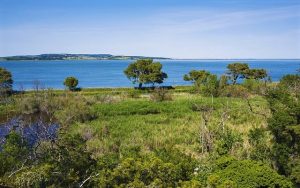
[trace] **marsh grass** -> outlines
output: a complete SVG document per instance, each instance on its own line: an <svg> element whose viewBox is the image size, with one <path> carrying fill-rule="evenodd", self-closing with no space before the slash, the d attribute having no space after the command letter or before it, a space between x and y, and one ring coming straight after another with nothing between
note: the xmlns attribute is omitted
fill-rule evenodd
<svg viewBox="0 0 300 188"><path fill-rule="evenodd" d="M176 148L189 155L196 157L201 157L199 142L199 128L201 121L201 113L193 109L194 104L212 106L215 110L213 111L209 121L210 126L217 130L221 129L220 124L220 118L224 110L228 110L229 117L225 122L226 126L241 135L243 142L235 148L233 153L239 157L243 157L248 151L249 147L247 135L250 129L257 127L266 125L266 118L250 111L249 107L245 99L221 97L216 98L206 97L188 92L181 92L173 91L173 101L152 102L148 97L131 98L133 97L124 97L120 100L113 103L96 103L92 105L93 110L97 115L97 119L87 123L77 124L73 126L72 131L82 134L92 134L91 138L87 141L88 149L93 152L96 158L108 153L112 153L119 151L121 157L129 157L134 154L145 153L150 153L163 148ZM251 100L252 107L258 112L268 112L267 102L261 97L253 96ZM150 95L146 93L142 95Z"/></svg>
<svg viewBox="0 0 300 188"><path fill-rule="evenodd" d="M192 93L193 88L189 86L181 86L167 92L172 95L172 100L164 100L157 102L151 100L152 91L139 91L132 88L103 89L86 89L76 92L68 92L60 90L53 90L52 93L57 97L64 97L67 95L78 95L85 99L93 112L97 118L91 121L72 124L70 132L81 134L83 138L87 139L87 149L93 152L93 157L97 158L110 153L120 153L120 156L125 157L130 155L142 153L151 153L164 148L176 148L187 155L191 155L198 158L204 155L201 151L199 135L200 133L200 125L202 121L201 112L194 109L194 105L200 105L209 106L214 109L209 118L209 125L212 131L216 132L222 128L221 123L223 111L228 111L228 116L224 122L227 127L240 135L242 139L242 143L235 147L233 153L239 157L247 156L249 151L250 146L248 142L248 132L255 127L260 127L264 128L266 125L266 119L270 113L267 101L261 96L252 95L249 99L251 106L252 112L246 99L242 98L224 97L204 97L199 94ZM23 97L33 97L37 94L33 91L24 93L24 95L16 96L16 99ZM9 108L0 105L0 113L7 113L2 109L9 110Z"/></svg>

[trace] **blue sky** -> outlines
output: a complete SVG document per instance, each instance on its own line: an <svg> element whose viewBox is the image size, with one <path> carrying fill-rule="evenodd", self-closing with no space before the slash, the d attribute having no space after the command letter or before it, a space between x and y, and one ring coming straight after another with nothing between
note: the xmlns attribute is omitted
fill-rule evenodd
<svg viewBox="0 0 300 188"><path fill-rule="evenodd" d="M109 53L117 55L134 55L157 56L180 58L300 58L300 0L180 0L0 0L0 56L49 53Z"/></svg>

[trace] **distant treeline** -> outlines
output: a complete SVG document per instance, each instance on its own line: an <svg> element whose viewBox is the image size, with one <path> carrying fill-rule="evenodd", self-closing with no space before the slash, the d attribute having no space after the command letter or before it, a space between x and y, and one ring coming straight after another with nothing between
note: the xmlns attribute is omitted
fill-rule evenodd
<svg viewBox="0 0 300 188"><path fill-rule="evenodd" d="M38 55L28 55L14 56L0 57L0 60L6 60L4 61L15 60L13 61L20 60L128 60L147 59L168 59L170 58L156 57L134 56L117 56L109 54L42 54Z"/></svg>

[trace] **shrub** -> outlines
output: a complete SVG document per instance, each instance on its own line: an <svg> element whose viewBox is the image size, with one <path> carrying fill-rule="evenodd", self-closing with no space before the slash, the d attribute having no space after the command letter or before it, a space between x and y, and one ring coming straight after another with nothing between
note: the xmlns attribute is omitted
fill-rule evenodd
<svg viewBox="0 0 300 188"><path fill-rule="evenodd" d="M236 160L225 160L227 165L221 165L223 164L217 161L218 165L219 164L216 168L215 172L211 174L208 178L208 182L210 186L215 187L229 187L226 185L229 185L247 188L262 187L275 187L288 188L292 188L292 183L284 177L279 175L274 170L267 166L262 163L249 160L240 160L242 161Z"/></svg>
<svg viewBox="0 0 300 188"><path fill-rule="evenodd" d="M168 91L167 89L161 88L156 88L150 95L150 99L153 101L160 102L168 100L172 100L172 96L171 95Z"/></svg>
<svg viewBox="0 0 300 188"><path fill-rule="evenodd" d="M226 127L224 131L219 130L217 133L216 144L216 150L220 156L226 154L232 150L237 143L241 143L242 141L241 135L239 133L232 130Z"/></svg>
<svg viewBox="0 0 300 188"><path fill-rule="evenodd" d="M296 75L285 75L280 81L279 86L280 86L290 91L291 92L299 95L300 91L300 75L298 74L294 74Z"/></svg>
<svg viewBox="0 0 300 188"><path fill-rule="evenodd" d="M244 87L240 85L229 85L227 86L221 91L220 95L226 97L245 98L247 98L249 95L249 91Z"/></svg>
<svg viewBox="0 0 300 188"><path fill-rule="evenodd" d="M250 158L254 160L265 162L269 162L269 161L271 157L270 153L270 149L267 144L266 131L260 128L253 128L255 129L251 129L248 134L248 138L249 142L252 147L252 149L250 154Z"/></svg>
<svg viewBox="0 0 300 188"><path fill-rule="evenodd" d="M127 158L122 161L117 167L110 171L103 172L98 179L99 183L98 182L99 187L124 187L127 185L142 185L142 187L148 186L151 187L175 187L181 178L180 177L180 172L176 165L171 163L167 163L155 157L153 157L147 160L142 160L138 158Z"/></svg>
<svg viewBox="0 0 300 188"><path fill-rule="evenodd" d="M212 74L207 77L205 85L202 86L201 91L204 95L205 96L217 96L218 94L218 86L219 82L217 76L213 74Z"/></svg>
<svg viewBox="0 0 300 188"><path fill-rule="evenodd" d="M98 95L97 95L94 97L96 101L104 104L110 104L114 102L115 100L113 97L113 96L105 94L104 95L102 94Z"/></svg>
<svg viewBox="0 0 300 188"><path fill-rule="evenodd" d="M139 90L133 89L135 90L130 90L127 94L128 97L133 98L139 98L140 97L142 93L141 90Z"/></svg>
<svg viewBox="0 0 300 188"><path fill-rule="evenodd" d="M13 82L12 75L9 71L4 68L1 68L0 66L0 98L5 96L9 94L11 94L12 90L12 86Z"/></svg>
<svg viewBox="0 0 300 188"><path fill-rule="evenodd" d="M266 93L266 89L267 89L266 83L263 82L259 80L253 79L245 79L243 83L242 82L242 86L244 86L249 91L254 94L264 94Z"/></svg>
<svg viewBox="0 0 300 188"><path fill-rule="evenodd" d="M64 84L67 88L68 87L69 90L74 91L76 88L78 84L78 79L74 77L67 77L64 82Z"/></svg>
<svg viewBox="0 0 300 188"><path fill-rule="evenodd" d="M66 125L66 126L70 125L75 122L83 122L88 121L93 119L97 116L96 115L87 104L87 102L84 97L83 97L79 95L78 96L72 95L67 95L67 96L60 98L58 105L58 106L62 107L62 108L56 111L54 115L61 125Z"/></svg>

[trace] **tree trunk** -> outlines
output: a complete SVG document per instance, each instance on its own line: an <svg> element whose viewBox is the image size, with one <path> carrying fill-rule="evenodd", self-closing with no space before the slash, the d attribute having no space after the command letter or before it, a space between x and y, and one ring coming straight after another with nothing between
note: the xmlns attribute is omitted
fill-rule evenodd
<svg viewBox="0 0 300 188"><path fill-rule="evenodd" d="M143 88L142 87L142 83L139 83L139 89Z"/></svg>

